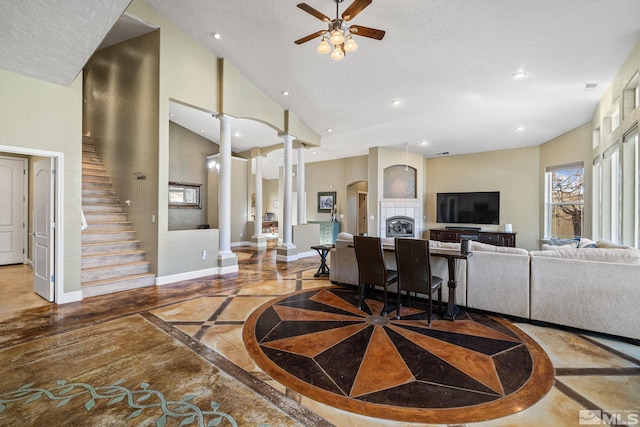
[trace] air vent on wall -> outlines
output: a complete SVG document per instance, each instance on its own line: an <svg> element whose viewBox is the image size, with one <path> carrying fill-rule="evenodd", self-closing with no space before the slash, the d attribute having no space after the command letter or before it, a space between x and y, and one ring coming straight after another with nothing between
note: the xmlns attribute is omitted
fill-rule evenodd
<svg viewBox="0 0 640 427"><path fill-rule="evenodd" d="M436 153L437 156L445 156L451 154L447 151L442 152Z"/></svg>

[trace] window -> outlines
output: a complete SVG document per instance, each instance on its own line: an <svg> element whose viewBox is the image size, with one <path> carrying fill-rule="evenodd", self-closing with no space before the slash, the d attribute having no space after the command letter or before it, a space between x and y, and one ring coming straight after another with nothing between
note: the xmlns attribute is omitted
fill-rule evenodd
<svg viewBox="0 0 640 427"><path fill-rule="evenodd" d="M593 200L592 201L593 208L592 210L593 214L592 225L592 237L595 241L601 239L602 231L602 208L602 159L600 155L593 160L592 177Z"/></svg>
<svg viewBox="0 0 640 427"><path fill-rule="evenodd" d="M638 130L637 125L626 132L623 137L622 152L623 157L622 162L622 238L621 243L631 246L639 247L640 238L639 233L640 213L639 215L640 201L640 183L638 170L640 166L638 148Z"/></svg>
<svg viewBox="0 0 640 427"><path fill-rule="evenodd" d="M622 143L618 140L601 155L594 159L593 168L593 221L592 238L597 239L608 240L630 246L640 247L640 155L638 131L638 127L636 123L623 134Z"/></svg>
<svg viewBox="0 0 640 427"><path fill-rule="evenodd" d="M602 174L601 206L597 207L601 210L601 238L615 242L620 242L620 231L619 227L620 223L620 185L621 181L620 174L620 165L619 140L613 146L606 150L603 157Z"/></svg>
<svg viewBox="0 0 640 427"><path fill-rule="evenodd" d="M547 168L545 176L546 209L545 216L545 235L549 238L573 238L582 236L583 226L584 196L584 164L580 163Z"/></svg>

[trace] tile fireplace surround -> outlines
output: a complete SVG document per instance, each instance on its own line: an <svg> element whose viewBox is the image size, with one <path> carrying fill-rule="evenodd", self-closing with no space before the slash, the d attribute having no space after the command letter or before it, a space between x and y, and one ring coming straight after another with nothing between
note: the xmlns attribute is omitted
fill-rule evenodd
<svg viewBox="0 0 640 427"><path fill-rule="evenodd" d="M384 201L380 202L380 208L379 237L387 237L387 219L390 218L400 216L411 218L414 220L414 238L418 238L422 232L420 225L420 213L421 211L419 202L415 199L411 199L407 200L402 200Z"/></svg>

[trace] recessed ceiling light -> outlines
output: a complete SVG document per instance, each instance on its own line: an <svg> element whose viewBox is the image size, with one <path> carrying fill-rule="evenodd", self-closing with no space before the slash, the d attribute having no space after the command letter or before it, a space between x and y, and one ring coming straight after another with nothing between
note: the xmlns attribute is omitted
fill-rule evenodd
<svg viewBox="0 0 640 427"><path fill-rule="evenodd" d="M428 144L428 141L424 140L421 142L421 146L422 145L424 146Z"/></svg>
<svg viewBox="0 0 640 427"><path fill-rule="evenodd" d="M216 40L220 40L222 39L222 35L220 33L214 32L213 31L213 36Z"/></svg>
<svg viewBox="0 0 640 427"><path fill-rule="evenodd" d="M234 133L235 138L236 137L240 137L240 131L239 133L238 131Z"/></svg>
<svg viewBox="0 0 640 427"><path fill-rule="evenodd" d="M401 100L393 100L391 103L392 106L399 106L401 102L399 101Z"/></svg>
<svg viewBox="0 0 640 427"><path fill-rule="evenodd" d="M515 131L518 132L523 132L525 129L525 127L521 126L519 126L515 128Z"/></svg>
<svg viewBox="0 0 640 427"><path fill-rule="evenodd" d="M330 128L328 128L327 131L328 132L330 133L334 131Z"/></svg>
<svg viewBox="0 0 640 427"><path fill-rule="evenodd" d="M523 71L519 71L514 73L513 72L512 77L515 79L521 79L526 77L527 75L527 73Z"/></svg>
<svg viewBox="0 0 640 427"><path fill-rule="evenodd" d="M170 117L173 117L175 115L172 113L170 113Z"/></svg>
<svg viewBox="0 0 640 427"><path fill-rule="evenodd" d="M314 154L314 155L318 153L315 151L313 151L312 154Z"/></svg>
<svg viewBox="0 0 640 427"><path fill-rule="evenodd" d="M204 133L204 129L201 129L200 132L203 133Z"/></svg>
<svg viewBox="0 0 640 427"><path fill-rule="evenodd" d="M286 91L286 90L281 93L285 96L289 96L290 94L291 93L290 92Z"/></svg>

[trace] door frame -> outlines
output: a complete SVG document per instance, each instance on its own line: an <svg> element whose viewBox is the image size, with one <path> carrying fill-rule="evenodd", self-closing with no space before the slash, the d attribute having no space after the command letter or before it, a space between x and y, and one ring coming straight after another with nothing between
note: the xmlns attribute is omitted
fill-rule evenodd
<svg viewBox="0 0 640 427"><path fill-rule="evenodd" d="M54 254L54 263L52 267L52 272L55 276L54 295L54 303L59 304L67 302L77 301L77 299L70 295L65 298L64 289L64 238L64 211L63 207L64 195L64 153L45 150L21 147L0 145L0 152L8 154L19 154L31 156L49 157L54 159L55 180L53 200L54 206L55 228L53 248Z"/></svg>
<svg viewBox="0 0 640 427"><path fill-rule="evenodd" d="M25 175L23 175L22 184L22 188L23 196L25 199L22 206L22 211L23 221L28 225L28 214L29 210L28 207L29 201L28 197L28 192L29 166L28 168L29 161L27 158L21 157L14 157L0 154L0 158L12 160L19 160L23 162L23 168L25 172ZM27 252L28 244L28 227L23 227L22 237L23 247L22 263L25 264L28 260Z"/></svg>

